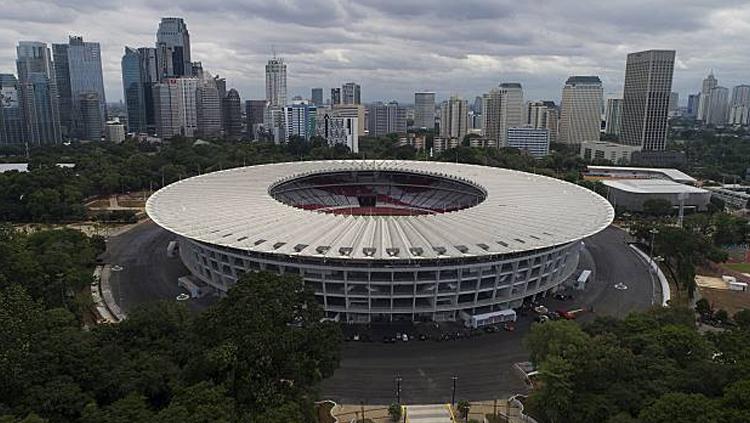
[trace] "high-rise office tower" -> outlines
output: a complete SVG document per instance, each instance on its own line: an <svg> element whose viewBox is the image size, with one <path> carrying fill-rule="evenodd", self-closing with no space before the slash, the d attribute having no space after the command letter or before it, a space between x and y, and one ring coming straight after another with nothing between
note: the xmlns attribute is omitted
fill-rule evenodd
<svg viewBox="0 0 750 423"><path fill-rule="evenodd" d="M481 115L483 110L482 106L483 102L483 97L481 96L476 96L473 103L471 108L474 113Z"/></svg>
<svg viewBox="0 0 750 423"><path fill-rule="evenodd" d="M695 94L691 94L688 96L687 109L687 115L691 117L697 118L699 108L700 104L700 93Z"/></svg>
<svg viewBox="0 0 750 423"><path fill-rule="evenodd" d="M556 105L553 101L536 101L527 103L525 117L526 115L525 124L536 129L548 129L550 142L557 142L557 135L559 115Z"/></svg>
<svg viewBox="0 0 750 423"><path fill-rule="evenodd" d="M585 141L599 141L601 126L601 115L603 96L602 83L598 76L570 76L566 82L562 92L559 131L559 141L568 144L579 144Z"/></svg>
<svg viewBox="0 0 750 423"><path fill-rule="evenodd" d="M342 85L341 96L341 104L361 104L361 100L360 85L353 82L349 82Z"/></svg>
<svg viewBox="0 0 750 423"><path fill-rule="evenodd" d="M321 88L312 88L311 93L311 101L314 105L318 106L323 105L323 89Z"/></svg>
<svg viewBox="0 0 750 423"><path fill-rule="evenodd" d="M156 48L144 48L134 49L126 46L121 62L123 86L123 94L127 111L128 121L128 131L135 133L145 133L149 127L154 127L154 118L152 88L152 84L158 81L158 75L156 55Z"/></svg>
<svg viewBox="0 0 750 423"><path fill-rule="evenodd" d="M193 76L191 56L190 36L186 24L182 18L170 17L164 17L160 22L157 33L156 47L159 63L159 79L184 76Z"/></svg>
<svg viewBox="0 0 750 423"><path fill-rule="evenodd" d="M507 129L513 127L518 127L523 125L524 117L523 94L521 83L503 83L483 96L482 109L482 126L485 137L495 141L497 147L502 147L506 145Z"/></svg>
<svg viewBox="0 0 750 423"><path fill-rule="evenodd" d="M440 136L446 138L454 138L461 142L467 133L468 129L468 105L467 101L456 96L451 96L449 100L443 102L441 106Z"/></svg>
<svg viewBox="0 0 750 423"><path fill-rule="evenodd" d="M22 144L24 141L24 123L19 100L20 98L20 89L18 81L14 74L0 74L0 145L7 144Z"/></svg>
<svg viewBox="0 0 750 423"><path fill-rule="evenodd" d="M225 133L225 137L232 139L239 139L242 135L242 109L240 95L236 89L233 88L228 91L226 96L222 99L222 107Z"/></svg>
<svg viewBox="0 0 750 423"><path fill-rule="evenodd" d="M23 41L18 43L17 50L17 65L20 94L20 102L24 125L24 136L26 142L33 145L58 143L62 141L60 122L58 95L50 51L46 44L41 42L29 42Z"/></svg>
<svg viewBox="0 0 750 423"><path fill-rule="evenodd" d="M249 138L254 140L259 125L263 125L264 113L266 106L266 100L248 100L245 102L246 124L246 130Z"/></svg>
<svg viewBox="0 0 750 423"><path fill-rule="evenodd" d="M221 136L223 123L222 118L222 100L217 89L216 80L206 72L203 72L198 82L198 86L196 94L197 134L202 137L211 138L216 138Z"/></svg>
<svg viewBox="0 0 750 423"><path fill-rule="evenodd" d="M331 90L330 105L336 105L341 104L341 89L339 88L332 88Z"/></svg>
<svg viewBox="0 0 750 423"><path fill-rule="evenodd" d="M286 106L287 100L287 67L282 58L274 57L269 60L265 67L266 100L271 108L278 107L282 107Z"/></svg>
<svg viewBox="0 0 750 423"><path fill-rule="evenodd" d="M400 106L397 102L393 101L386 104L379 102L368 105L368 125L369 133L374 136L383 136L387 134L394 133L402 134L406 132L406 107Z"/></svg>
<svg viewBox="0 0 750 423"><path fill-rule="evenodd" d="M168 139L180 135L187 137L193 137L197 130L197 106L196 97L198 85L198 78L180 77L182 78L168 78L159 83L153 85L154 105L157 135L164 139Z"/></svg>
<svg viewBox="0 0 750 423"><path fill-rule="evenodd" d="M676 112L679 106L679 93L675 92L671 92L669 98L668 108L668 112Z"/></svg>
<svg viewBox="0 0 750 423"><path fill-rule="evenodd" d="M627 55L624 89L621 144L638 146L647 151L660 151L666 149L666 139L668 128L668 114L675 58L675 50L649 50L629 54Z"/></svg>
<svg viewBox="0 0 750 423"><path fill-rule="evenodd" d="M729 123L735 125L748 125L750 120L750 85L738 85L733 88L729 111Z"/></svg>
<svg viewBox="0 0 750 423"><path fill-rule="evenodd" d="M727 123L729 100L729 90L726 88L721 86L717 86L709 91L706 113L704 117L704 123L712 125L723 125Z"/></svg>
<svg viewBox="0 0 750 423"><path fill-rule="evenodd" d="M75 129L74 133L78 138L91 141L100 141L104 133L105 123L101 118L101 110L100 99L97 93L93 92L86 92L79 95L73 104L75 112Z"/></svg>
<svg viewBox="0 0 750 423"><path fill-rule="evenodd" d="M623 99L611 98L607 100L605 115L605 133L610 135L619 136L622 131L622 117Z"/></svg>
<svg viewBox="0 0 750 423"><path fill-rule="evenodd" d="M55 63L56 82L59 96L61 123L64 132L73 137L91 140L100 140L103 134L106 117L106 102L104 90L100 44L93 42L85 42L81 36L71 36L67 44L53 44L53 51ZM92 95L95 95L99 104L99 118L100 122L96 122L90 114L90 110L86 110L86 117L81 107L85 104L88 108L93 99ZM96 130L100 132L97 136Z"/></svg>
<svg viewBox="0 0 750 423"><path fill-rule="evenodd" d="M415 108L414 127L418 129L425 128L423 129L434 130L435 126L435 92L415 92Z"/></svg>
<svg viewBox="0 0 750 423"><path fill-rule="evenodd" d="M707 77L702 81L702 85L699 105L697 119L702 121L706 121L706 116L708 112L710 91L718 85L718 80L714 76L712 70Z"/></svg>

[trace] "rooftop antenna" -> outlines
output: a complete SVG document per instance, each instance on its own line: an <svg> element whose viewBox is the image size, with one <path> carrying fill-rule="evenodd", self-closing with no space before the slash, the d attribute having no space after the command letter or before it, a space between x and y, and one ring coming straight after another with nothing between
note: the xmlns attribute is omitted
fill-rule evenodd
<svg viewBox="0 0 750 423"><path fill-rule="evenodd" d="M275 45L270 46L272 47L272 54L273 58L277 58L276 51Z"/></svg>

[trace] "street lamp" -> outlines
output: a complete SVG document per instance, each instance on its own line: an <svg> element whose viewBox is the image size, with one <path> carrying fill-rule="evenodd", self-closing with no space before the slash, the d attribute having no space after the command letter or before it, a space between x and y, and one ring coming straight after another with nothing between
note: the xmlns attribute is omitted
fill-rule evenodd
<svg viewBox="0 0 750 423"><path fill-rule="evenodd" d="M452 388L452 399L451 403L454 407L455 406L455 402L456 386L458 377L454 375L453 377L452 375L452 383L453 381Z"/></svg>

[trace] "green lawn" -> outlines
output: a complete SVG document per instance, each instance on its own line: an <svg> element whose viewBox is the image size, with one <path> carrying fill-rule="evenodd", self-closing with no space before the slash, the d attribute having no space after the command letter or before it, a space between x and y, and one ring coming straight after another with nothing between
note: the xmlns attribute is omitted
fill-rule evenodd
<svg viewBox="0 0 750 423"><path fill-rule="evenodd" d="M750 273L750 263L726 263L724 266L730 269L741 272L746 273Z"/></svg>

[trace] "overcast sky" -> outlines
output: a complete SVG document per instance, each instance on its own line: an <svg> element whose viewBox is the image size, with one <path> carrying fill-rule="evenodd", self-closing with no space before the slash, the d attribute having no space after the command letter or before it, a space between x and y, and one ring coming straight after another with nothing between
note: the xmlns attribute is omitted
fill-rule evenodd
<svg viewBox="0 0 750 423"><path fill-rule="evenodd" d="M615 96L622 91L626 53L651 48L678 50L673 89L679 92L681 104L686 102L687 94L699 90L701 80L712 68L721 85L729 87L750 81L750 3L746 0L494 0L118 0L0 0L0 72L15 72L15 46L18 40L65 42L70 34L101 43L107 101L119 101L122 97L120 62L124 46L153 46L158 23L162 16L185 17L191 36L193 60L202 61L206 71L226 77L229 85L238 88L243 99L264 98L264 65L274 48L287 61L289 94L309 97L311 87L330 88L351 80L361 84L363 101L394 99L413 103L413 91L434 90L440 99L454 93L471 99L501 82L522 82L527 100L546 99L559 100L562 85L568 75L600 75L606 94Z"/></svg>

